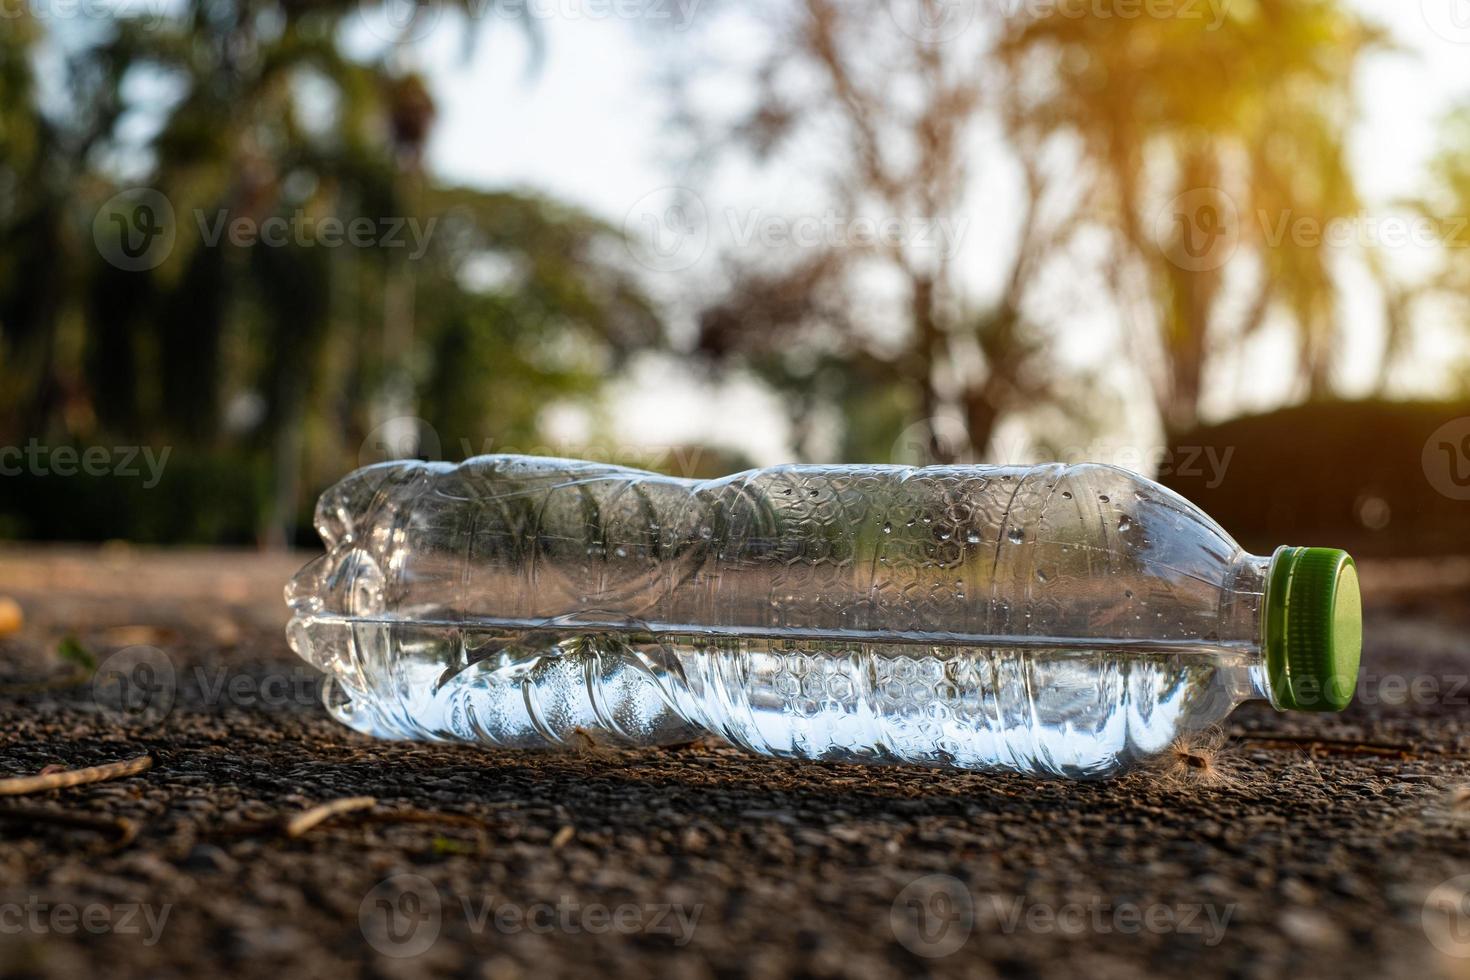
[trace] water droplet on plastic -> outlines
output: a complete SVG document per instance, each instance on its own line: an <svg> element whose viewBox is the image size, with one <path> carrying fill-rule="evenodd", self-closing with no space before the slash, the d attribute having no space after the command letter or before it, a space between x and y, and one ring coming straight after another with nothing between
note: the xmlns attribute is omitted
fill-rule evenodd
<svg viewBox="0 0 1470 980"><path fill-rule="evenodd" d="M883 534L889 534L892 532L892 528L891 523L885 521L881 526L881 530Z"/></svg>
<svg viewBox="0 0 1470 980"><path fill-rule="evenodd" d="M1042 583L1048 583L1049 578L1045 570L1038 568L1035 573L1038 581Z"/></svg>
<svg viewBox="0 0 1470 980"><path fill-rule="evenodd" d="M1118 530L1125 533L1131 530L1135 525L1131 517L1124 515L1118 520Z"/></svg>
<svg viewBox="0 0 1470 980"><path fill-rule="evenodd" d="M1065 499L1072 499L1072 494L1068 491L1063 491L1061 496Z"/></svg>
<svg viewBox="0 0 1470 980"><path fill-rule="evenodd" d="M1024 540L1024 532L1018 528L1012 528L1008 533L1008 538L1012 543L1019 544Z"/></svg>
<svg viewBox="0 0 1470 980"><path fill-rule="evenodd" d="M1099 494L1098 498L1100 502L1106 503L1110 502L1109 496L1105 494Z"/></svg>
<svg viewBox="0 0 1470 980"><path fill-rule="evenodd" d="M972 545L979 544L982 538L977 530L970 530L966 536L966 542Z"/></svg>

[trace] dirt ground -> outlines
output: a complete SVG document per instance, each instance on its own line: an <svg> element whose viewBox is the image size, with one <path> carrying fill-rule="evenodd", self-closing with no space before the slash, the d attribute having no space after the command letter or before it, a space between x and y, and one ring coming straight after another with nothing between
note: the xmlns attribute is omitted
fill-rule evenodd
<svg viewBox="0 0 1470 980"><path fill-rule="evenodd" d="M316 676L286 649L280 586L306 556L31 548L0 548L0 593L22 604L25 627L0 643L0 778L151 756L152 768L126 778L0 799L0 975L20 977L353 977L617 975L694 977L853 976L1470 976L1470 876L1470 821L1470 561L1364 565L1368 639L1358 704L1341 716L1289 716L1250 704L1233 715L1223 742L1172 758L1162 769L1097 784L771 761L711 743L644 753L537 754L373 741L331 722L316 700ZM321 803L370 796L311 828L289 822ZM130 679L153 693L142 711L118 685Z"/></svg>

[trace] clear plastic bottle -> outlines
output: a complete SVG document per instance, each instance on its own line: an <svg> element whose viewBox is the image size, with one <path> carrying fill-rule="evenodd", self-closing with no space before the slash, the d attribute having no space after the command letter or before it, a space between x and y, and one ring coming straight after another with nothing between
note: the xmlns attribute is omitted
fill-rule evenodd
<svg viewBox="0 0 1470 980"><path fill-rule="evenodd" d="M781 757L995 769L1081 778L1110 775L1160 752L1184 732L1217 723L1244 699L1265 698L1281 708L1340 710L1355 687L1361 634L1357 577L1350 557L1330 549L1282 548L1271 558L1247 555L1211 520L1184 499L1133 473L1102 465L1011 467L781 466L700 483L602 464L519 456L484 456L459 464L395 462L359 469L321 496L315 521L329 551L302 569L288 587L291 648L327 675L326 706L345 725L376 736L475 742L507 747L670 744L710 732L755 752Z"/></svg>

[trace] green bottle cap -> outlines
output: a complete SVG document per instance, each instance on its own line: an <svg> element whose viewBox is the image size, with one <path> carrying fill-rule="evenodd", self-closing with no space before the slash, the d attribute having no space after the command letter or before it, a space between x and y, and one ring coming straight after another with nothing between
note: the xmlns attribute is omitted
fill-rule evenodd
<svg viewBox="0 0 1470 980"><path fill-rule="evenodd" d="M1351 702L1356 687L1362 643L1361 593L1354 561L1345 551L1326 548L1282 547L1275 553L1269 570L1264 628L1266 661L1271 693L1279 708L1309 711L1341 711Z"/></svg>

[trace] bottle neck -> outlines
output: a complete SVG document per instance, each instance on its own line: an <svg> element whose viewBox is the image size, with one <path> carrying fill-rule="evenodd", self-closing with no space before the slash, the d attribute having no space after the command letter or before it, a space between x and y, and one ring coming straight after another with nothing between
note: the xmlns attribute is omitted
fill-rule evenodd
<svg viewBox="0 0 1470 980"><path fill-rule="evenodd" d="M1267 590L1274 556L1262 556L1242 553L1231 569L1224 603L1221 610L1222 629L1230 635L1250 638L1251 664L1246 673L1245 689L1240 692L1242 699L1265 700L1275 704L1276 700L1271 693L1265 655L1266 638L1265 627Z"/></svg>

